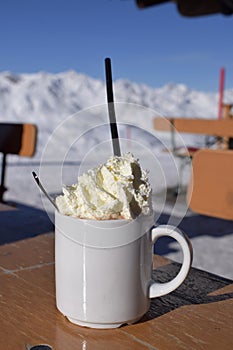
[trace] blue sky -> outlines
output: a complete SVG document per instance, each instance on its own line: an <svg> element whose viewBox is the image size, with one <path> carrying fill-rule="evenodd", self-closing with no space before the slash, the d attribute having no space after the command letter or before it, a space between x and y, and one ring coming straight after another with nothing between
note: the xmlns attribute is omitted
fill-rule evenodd
<svg viewBox="0 0 233 350"><path fill-rule="evenodd" d="M99 79L105 79L104 66L104 57L112 57L113 79L124 78L154 87L160 87L167 83L182 83L191 88L203 91L218 91L219 83L219 72L221 67L225 67L225 89L233 88L233 16L228 17L217 15L194 18L183 17L178 13L174 3L151 7L143 10L138 9L133 0L9 0L0 2L0 71L11 71L15 73L26 73L45 71L55 73L73 69Z"/></svg>

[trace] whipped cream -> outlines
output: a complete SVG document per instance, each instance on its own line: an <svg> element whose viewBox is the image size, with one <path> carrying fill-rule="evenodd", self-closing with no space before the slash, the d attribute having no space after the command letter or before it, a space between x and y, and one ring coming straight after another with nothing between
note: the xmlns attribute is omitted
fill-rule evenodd
<svg viewBox="0 0 233 350"><path fill-rule="evenodd" d="M89 170L78 178L78 183L63 188L63 195L56 197L56 204L59 210L62 214L85 219L107 220L110 219L132 219L141 214L150 215L152 211L152 191L148 179L148 172L142 169L137 159L129 152L119 157L113 155L106 163L95 168Z"/></svg>

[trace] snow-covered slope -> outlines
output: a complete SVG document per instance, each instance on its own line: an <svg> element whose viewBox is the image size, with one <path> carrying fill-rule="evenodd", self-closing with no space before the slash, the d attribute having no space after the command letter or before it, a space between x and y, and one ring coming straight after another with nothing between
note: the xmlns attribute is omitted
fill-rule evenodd
<svg viewBox="0 0 233 350"><path fill-rule="evenodd" d="M49 136L62 122L63 136L62 144L64 148L70 134L77 132L76 139L90 131L90 129L108 122L106 103L106 90L104 81L98 80L74 71L69 71L57 74L53 74L42 72L31 74L23 74L15 75L9 72L0 72L0 122L31 122L38 125L38 151L35 158L40 157ZM209 118L217 118L218 94L214 93L206 93L192 90L182 84L176 85L171 83L159 88L154 88L125 80L116 80L114 84L114 93L118 123L127 123L139 126L142 129L146 129L152 132L152 118L157 115L162 115ZM105 137L98 126L96 132L92 131L89 141L92 140L91 145L95 142L102 141ZM65 121L76 112L78 122L76 126ZM233 100L233 89L225 92L225 99ZM123 131L121 137L129 137L124 127L119 129ZM88 137L82 145L88 142Z"/></svg>
<svg viewBox="0 0 233 350"><path fill-rule="evenodd" d="M23 74L15 75L9 72L0 72L0 122L26 122L35 123L38 128L38 138L37 151L33 159L20 158L13 156L8 157L8 168L7 181L20 184L13 187L5 194L13 199L23 197L23 201L35 202L31 197L31 193L27 190L28 182L23 183L21 171L30 176L30 171L23 169L23 165L34 169L36 165L41 164L40 168L41 176L50 192L56 192L60 190L63 183L69 184L77 179L77 164L83 164L79 169L80 173L88 167L104 162L112 152L111 139L108 122L108 113L105 82L74 71L69 71L57 74L41 72L34 74ZM148 169L153 169L152 174L157 174L150 179L154 188L157 192L162 188L175 185L178 181L177 164L169 154L158 153L165 143L169 146L170 136L157 133L153 129L153 118L160 115L209 118L217 118L218 100L218 94L195 91L181 84L175 85L170 83L160 88L154 88L125 80L116 80L113 86L114 90L115 106L122 152L130 151L141 160L142 166ZM184 141L190 144L200 142L200 137L188 135ZM233 101L233 89L225 93L225 99ZM62 176L58 176L58 172L62 172ZM13 168L19 166L16 172ZM49 163L53 168L49 169ZM26 191L28 195L26 199L25 195ZM74 167L70 165L76 163Z"/></svg>

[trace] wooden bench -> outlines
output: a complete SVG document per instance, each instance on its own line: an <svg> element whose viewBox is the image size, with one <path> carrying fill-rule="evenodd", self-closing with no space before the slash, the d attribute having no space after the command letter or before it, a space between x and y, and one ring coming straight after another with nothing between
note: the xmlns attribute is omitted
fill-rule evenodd
<svg viewBox="0 0 233 350"><path fill-rule="evenodd" d="M187 118L167 118L154 118L153 125L154 129L160 131L164 131L184 133L199 134L215 136L220 137L233 137L233 119L229 119L225 120L225 119L220 120L216 119L209 119Z"/></svg>
<svg viewBox="0 0 233 350"><path fill-rule="evenodd" d="M32 157L34 154L36 149L37 131L37 127L33 124L28 124L6 123L0 123L0 153L2 153L2 166L1 173L0 196L0 202L2 202L4 193L7 189L5 186L5 177L7 162L7 154L14 154L19 156L28 157Z"/></svg>
<svg viewBox="0 0 233 350"><path fill-rule="evenodd" d="M185 133L201 135L212 136L216 139L215 146L216 149L227 149L231 148L232 142L231 142L233 135L233 119L229 118L224 119L220 120L216 119L209 119L187 118L164 118L158 117L153 119L153 125L154 129L158 131L169 132L171 137L171 151L174 156L185 160L185 162L181 162L180 171L181 177L184 166L188 161L192 159L194 155L200 148L187 145L186 147L181 147L181 148L176 145L176 135L178 134ZM209 148L210 145L207 141L203 146L203 148ZM180 186L178 183L175 193L179 191Z"/></svg>
<svg viewBox="0 0 233 350"><path fill-rule="evenodd" d="M232 112L233 104L223 104L223 119L208 119L192 118L166 117L154 118L154 129L161 131L168 131L171 133L172 145L175 149L175 139L174 132L184 133L199 134L210 136L214 136L222 139L222 145L224 148L233 149L233 114Z"/></svg>

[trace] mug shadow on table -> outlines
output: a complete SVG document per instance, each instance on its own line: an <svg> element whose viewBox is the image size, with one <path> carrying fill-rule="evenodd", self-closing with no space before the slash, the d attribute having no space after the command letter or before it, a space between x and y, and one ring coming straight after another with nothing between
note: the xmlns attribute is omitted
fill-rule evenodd
<svg viewBox="0 0 233 350"><path fill-rule="evenodd" d="M229 285L233 284L233 281L215 275L207 272L196 269L191 269L189 274L185 281L177 290L163 297L152 299L150 309L140 321L141 322L145 322L163 315L181 307L186 305L205 304L213 303L231 299L233 298L233 292L227 293L223 291L221 293L221 289ZM173 262L163 266L153 271L153 279L159 282L165 282L175 277L180 268L180 263Z"/></svg>
<svg viewBox="0 0 233 350"><path fill-rule="evenodd" d="M224 237L222 236L233 234L233 220L228 220L202 215L196 214L185 216L180 220L179 218L173 216L172 219L170 215L162 213L156 219L157 224L161 225L164 224L171 224L178 227L180 229L191 239L199 236L201 237L205 236L218 237ZM156 254L163 255L175 252L177 252L177 250L171 247L170 243L175 242L170 238L164 237L163 239L159 239L156 243Z"/></svg>
<svg viewBox="0 0 233 350"><path fill-rule="evenodd" d="M218 290L232 284L231 280L203 271L196 269L191 269L187 278L179 288L173 292L163 297L152 299L150 309L140 322L144 322L163 315L181 307L187 305L215 303L233 298L233 293L225 293ZM162 213L160 214L156 220L158 224L172 224L176 226L183 231L190 239L200 236L223 237L223 236L233 234L233 221L221 219L204 215L200 215L194 214L185 216L181 219ZM175 277L180 268L180 263L172 262L153 271L153 279L161 282L165 282ZM155 254L163 255L178 251L170 244L175 241L173 239L164 237L163 239L157 241L155 247Z"/></svg>

